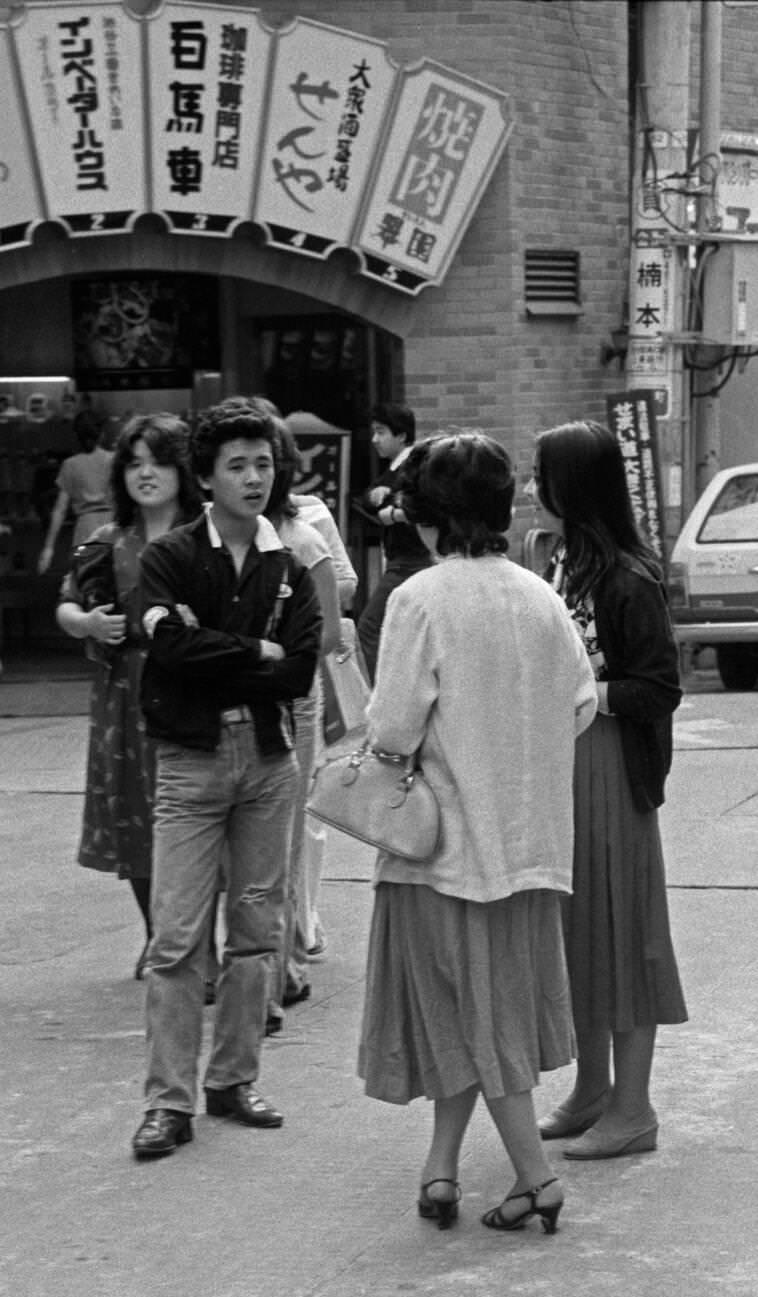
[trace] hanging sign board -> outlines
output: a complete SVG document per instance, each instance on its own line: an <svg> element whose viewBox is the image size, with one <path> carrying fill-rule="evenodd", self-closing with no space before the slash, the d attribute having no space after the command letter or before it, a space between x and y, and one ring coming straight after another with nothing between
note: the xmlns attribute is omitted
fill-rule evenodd
<svg viewBox="0 0 758 1297"><path fill-rule="evenodd" d="M26 5L21 20L11 29L33 129L34 143L49 216L61 220L73 236L123 231L146 206L144 179L142 99L140 89L139 24L117 0L103 0L99 3L66 3Z"/></svg>
<svg viewBox="0 0 758 1297"><path fill-rule="evenodd" d="M296 411L287 416L285 421L296 441L301 460L294 486L296 493L317 495L324 501L336 519L341 532L346 535L347 521L347 499L349 488L351 434L349 430L338 428L305 411Z"/></svg>
<svg viewBox="0 0 758 1297"><path fill-rule="evenodd" d="M627 379L633 385L640 384L655 390L656 412L659 419L671 418L673 403L673 350L663 337L674 330L676 319L675 307L677 287L675 254L670 242L671 227L681 226L685 218L682 194L668 177L683 174L688 140L686 132L655 131L641 132L638 139L636 167L633 183L633 224L630 253L630 301L629 334L626 368Z"/></svg>
<svg viewBox="0 0 758 1297"><path fill-rule="evenodd" d="M148 45L151 116L153 207L162 213L174 232L228 235L242 221L249 219L271 37L260 25L257 10L242 7L201 5L170 0L148 24Z"/></svg>
<svg viewBox="0 0 758 1297"><path fill-rule="evenodd" d="M733 232L745 236L758 237L758 136L740 132L724 132L721 137L721 166L716 179L717 206L721 232Z"/></svg>
<svg viewBox="0 0 758 1297"><path fill-rule="evenodd" d="M3 103L0 115L0 249L7 249L24 245L29 242L34 221L44 217L34 180L34 171L24 123L22 106L17 94L16 80L13 71L9 32L0 30L0 84L3 88Z"/></svg>
<svg viewBox="0 0 758 1297"><path fill-rule="evenodd" d="M323 259L336 246L348 244L377 148L377 143L396 77L383 45L368 38L298 18L289 30L279 35L275 49L266 132L254 219L265 227L269 243Z"/></svg>
<svg viewBox="0 0 758 1297"><path fill-rule="evenodd" d="M294 18L284 31L266 27L260 11L244 3L203 3L199 0L158 0L144 15L132 12L126 0L39 0L7 9L10 17L0 23L0 84L4 90L0 134L0 251L28 242L35 222L56 219L74 236L128 231L141 213L158 212L174 233L228 237L246 222L256 221L271 247L324 259L338 246L356 252L363 274L404 293L415 294L428 284L440 284L513 128L508 96L429 60L400 73L381 41L305 18Z"/></svg>
<svg viewBox="0 0 758 1297"><path fill-rule="evenodd" d="M662 500L655 407L655 391L646 389L635 389L607 397L606 404L609 427L614 434L622 450L628 486L636 521L660 560L664 563L666 555L662 511Z"/></svg>
<svg viewBox="0 0 758 1297"><path fill-rule="evenodd" d="M440 283L512 130L508 97L427 59L419 67L405 72L373 183L355 241L362 252L364 274L414 295L427 285Z"/></svg>

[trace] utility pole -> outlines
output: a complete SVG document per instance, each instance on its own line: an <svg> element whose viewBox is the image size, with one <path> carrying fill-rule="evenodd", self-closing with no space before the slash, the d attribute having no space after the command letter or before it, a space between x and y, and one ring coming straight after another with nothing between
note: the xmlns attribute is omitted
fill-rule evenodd
<svg viewBox="0 0 758 1297"><path fill-rule="evenodd" d="M626 387L655 389L666 537L673 540L680 528L686 481L690 478L689 383L685 384L682 344L674 339L686 329L686 200L682 192L687 166L689 104L690 0L642 0L639 7L640 61L635 112L635 151L632 190L632 216L629 291L629 338L626 365ZM671 241L678 232L681 242Z"/></svg>
<svg viewBox="0 0 758 1297"><path fill-rule="evenodd" d="M721 43L722 21L721 0L701 0L699 129L699 179L700 192L697 199L698 260L702 260L702 293L704 302L709 290L709 255L703 255L702 240L712 228L714 180L720 168L721 158ZM706 395L716 382L717 369L693 371L692 402L694 435L695 499L720 467L721 455L720 402L719 394Z"/></svg>

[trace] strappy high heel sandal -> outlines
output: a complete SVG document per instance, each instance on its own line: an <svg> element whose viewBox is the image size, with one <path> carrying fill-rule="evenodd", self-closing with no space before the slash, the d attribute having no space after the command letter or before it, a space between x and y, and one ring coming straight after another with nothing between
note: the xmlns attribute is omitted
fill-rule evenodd
<svg viewBox="0 0 758 1297"><path fill-rule="evenodd" d="M459 1212L459 1205L462 1195L460 1184L456 1181L449 1179L439 1178L430 1180L421 1186L418 1208L419 1215L428 1219L436 1219L440 1230L448 1229L457 1220ZM431 1185L440 1183L452 1186L455 1194L454 1198L438 1199L430 1197L428 1191Z"/></svg>
<svg viewBox="0 0 758 1297"><path fill-rule="evenodd" d="M538 1186L509 1195L503 1203L484 1214L481 1219L484 1225L495 1230L510 1231L523 1229L530 1218L535 1215L539 1215L545 1234L554 1234L557 1229L557 1219L563 1205L563 1195L557 1202L542 1206L538 1202L539 1195L550 1185L557 1182L556 1176ZM502 1209L507 1202L525 1199L530 1203L523 1211L510 1219L504 1215Z"/></svg>

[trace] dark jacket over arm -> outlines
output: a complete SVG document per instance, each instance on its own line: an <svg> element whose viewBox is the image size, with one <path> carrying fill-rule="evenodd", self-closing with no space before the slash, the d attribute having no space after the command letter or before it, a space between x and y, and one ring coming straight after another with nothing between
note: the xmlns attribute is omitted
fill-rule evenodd
<svg viewBox="0 0 758 1297"><path fill-rule="evenodd" d="M625 762L636 806L643 810L653 809L663 803L665 779L670 768L672 755L672 715L683 696L679 683L678 654L662 583L642 564L630 559L621 562L606 576L594 595L597 634L607 665L609 711L619 717Z"/></svg>
<svg viewBox="0 0 758 1297"><path fill-rule="evenodd" d="M219 711L245 704L251 708L261 751L271 754L289 746L287 728L281 723L293 698L308 694L312 684L320 646L321 614L312 578L288 550L250 551L239 579L227 551L211 548L203 519L149 544L142 555L142 605L153 635L143 676L142 699L149 734L193 747L216 748L220 732ZM260 639L276 639L286 654L281 661L261 660ZM273 633L268 626L279 599L282 614ZM180 608L190 609L198 624L189 626Z"/></svg>

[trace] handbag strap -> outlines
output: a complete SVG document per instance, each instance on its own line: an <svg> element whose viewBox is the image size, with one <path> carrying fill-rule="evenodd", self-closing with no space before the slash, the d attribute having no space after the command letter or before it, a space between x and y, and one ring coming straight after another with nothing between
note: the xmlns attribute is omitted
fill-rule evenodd
<svg viewBox="0 0 758 1297"><path fill-rule="evenodd" d="M401 779L409 788L413 782L418 765L419 749L408 755L389 753L379 749L372 749L370 741L368 738L350 755L349 766L360 767L361 763L370 752L378 759L384 762L394 764L402 768Z"/></svg>

